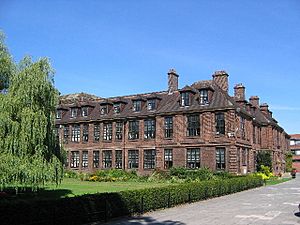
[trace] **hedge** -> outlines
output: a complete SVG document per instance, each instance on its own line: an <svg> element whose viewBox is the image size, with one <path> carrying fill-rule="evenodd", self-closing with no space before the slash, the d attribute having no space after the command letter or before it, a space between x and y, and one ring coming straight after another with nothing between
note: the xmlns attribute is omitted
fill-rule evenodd
<svg viewBox="0 0 300 225"><path fill-rule="evenodd" d="M212 181L206 181L195 183L189 183L159 187L137 190L124 191L116 193L107 193L91 194L68 198L52 200L18 200L0 199L0 218L1 224L76 224L80 224L98 221L106 221L111 218L135 214L162 208L171 207L182 203L193 202L206 199L233 193L261 186L263 185L263 180L257 177L248 176L231 179Z"/></svg>

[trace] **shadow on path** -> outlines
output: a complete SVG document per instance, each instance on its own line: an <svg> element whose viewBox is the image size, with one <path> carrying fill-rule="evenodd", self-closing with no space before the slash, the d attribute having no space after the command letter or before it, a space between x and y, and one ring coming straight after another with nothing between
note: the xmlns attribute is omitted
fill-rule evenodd
<svg viewBox="0 0 300 225"><path fill-rule="evenodd" d="M118 225L142 225L146 224L151 225L184 225L186 224L179 221L166 220L164 221L158 221L151 217L143 216L137 216L139 217L129 218L131 217L127 218L124 222L124 218L122 221L112 221L104 224L107 225L113 225L111 224Z"/></svg>
<svg viewBox="0 0 300 225"><path fill-rule="evenodd" d="M298 213L294 213L295 216L300 217L300 212L296 212Z"/></svg>

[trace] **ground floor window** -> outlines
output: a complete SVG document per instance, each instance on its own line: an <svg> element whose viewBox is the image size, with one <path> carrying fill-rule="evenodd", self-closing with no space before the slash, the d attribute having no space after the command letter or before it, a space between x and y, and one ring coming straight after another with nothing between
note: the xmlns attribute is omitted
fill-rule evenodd
<svg viewBox="0 0 300 225"><path fill-rule="evenodd" d="M139 151L137 150L128 150L128 167L129 169L138 168L139 166Z"/></svg>
<svg viewBox="0 0 300 225"><path fill-rule="evenodd" d="M187 168L195 169L196 168L200 168L200 149L198 148L194 148L190 149L187 149Z"/></svg>
<svg viewBox="0 0 300 225"><path fill-rule="evenodd" d="M70 162L71 160L70 167L73 168L78 168L79 166L79 162L80 160L79 155L79 151L71 151L71 158Z"/></svg>
<svg viewBox="0 0 300 225"><path fill-rule="evenodd" d="M144 150L144 169L151 169L155 168L155 162L156 154L156 150Z"/></svg>
<svg viewBox="0 0 300 225"><path fill-rule="evenodd" d="M169 168L173 167L173 150L171 149L165 149L164 152L164 167L165 169L169 169Z"/></svg>
<svg viewBox="0 0 300 225"><path fill-rule="evenodd" d="M216 169L219 170L224 170L225 168L226 163L225 162L225 148L216 148Z"/></svg>
<svg viewBox="0 0 300 225"><path fill-rule="evenodd" d="M122 169L122 163L123 159L122 154L122 150L116 150L115 153L115 167L118 169Z"/></svg>
<svg viewBox="0 0 300 225"><path fill-rule="evenodd" d="M82 168L87 168L88 166L88 151L82 151Z"/></svg>
<svg viewBox="0 0 300 225"><path fill-rule="evenodd" d="M112 166L112 151L110 150L105 150L101 153L103 153L103 158L102 156L103 160L103 168L111 168Z"/></svg>
<svg viewBox="0 0 300 225"><path fill-rule="evenodd" d="M248 152L246 148L242 148L242 165L245 166L247 165L247 156Z"/></svg>
<svg viewBox="0 0 300 225"><path fill-rule="evenodd" d="M99 156L99 151L93 151L93 167L95 168L99 168L99 158L100 154Z"/></svg>

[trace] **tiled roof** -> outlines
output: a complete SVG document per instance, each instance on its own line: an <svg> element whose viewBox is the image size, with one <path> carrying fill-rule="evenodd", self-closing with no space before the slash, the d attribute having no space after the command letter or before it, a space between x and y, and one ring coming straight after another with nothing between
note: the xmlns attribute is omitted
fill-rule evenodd
<svg viewBox="0 0 300 225"><path fill-rule="evenodd" d="M290 139L299 139L300 141L300 134L290 134Z"/></svg>

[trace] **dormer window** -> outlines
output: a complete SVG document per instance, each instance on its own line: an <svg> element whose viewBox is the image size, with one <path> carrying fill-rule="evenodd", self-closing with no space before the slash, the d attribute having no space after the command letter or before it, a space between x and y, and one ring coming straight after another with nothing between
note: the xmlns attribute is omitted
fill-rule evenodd
<svg viewBox="0 0 300 225"><path fill-rule="evenodd" d="M120 113L121 109L121 104L119 103L115 103L113 107L114 109L114 113L116 113L116 114Z"/></svg>
<svg viewBox="0 0 300 225"><path fill-rule="evenodd" d="M142 107L141 100L134 100L133 103L133 110L134 112L138 112L141 111L141 107L142 109L141 105Z"/></svg>
<svg viewBox="0 0 300 225"><path fill-rule="evenodd" d="M56 119L61 119L62 117L62 110L57 110L56 113Z"/></svg>
<svg viewBox="0 0 300 225"><path fill-rule="evenodd" d="M78 109L76 108L71 108L71 118L76 118L78 114Z"/></svg>
<svg viewBox="0 0 300 225"><path fill-rule="evenodd" d="M181 95L181 106L189 106L190 104L190 93L188 92L182 92Z"/></svg>
<svg viewBox="0 0 300 225"><path fill-rule="evenodd" d="M82 116L84 117L88 116L88 107L82 107L81 110Z"/></svg>
<svg viewBox="0 0 300 225"><path fill-rule="evenodd" d="M199 89L200 96L199 103L202 105L208 104L209 103L208 96L208 90L206 89L201 89L200 91Z"/></svg>
<svg viewBox="0 0 300 225"><path fill-rule="evenodd" d="M147 108L150 112L150 110L155 110L156 108L156 99L149 99L147 102Z"/></svg>
<svg viewBox="0 0 300 225"><path fill-rule="evenodd" d="M102 105L100 109L100 114L103 115L107 115L108 113L108 105Z"/></svg>

